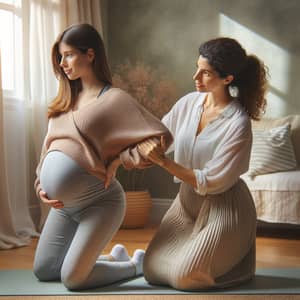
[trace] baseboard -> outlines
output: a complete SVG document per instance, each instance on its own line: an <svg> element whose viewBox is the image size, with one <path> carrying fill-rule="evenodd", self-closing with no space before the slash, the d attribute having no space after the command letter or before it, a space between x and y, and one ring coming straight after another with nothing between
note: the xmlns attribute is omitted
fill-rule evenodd
<svg viewBox="0 0 300 300"><path fill-rule="evenodd" d="M259 220L257 222L257 236L264 236L276 238L295 239L299 240L300 234L300 224L277 223L270 223Z"/></svg>

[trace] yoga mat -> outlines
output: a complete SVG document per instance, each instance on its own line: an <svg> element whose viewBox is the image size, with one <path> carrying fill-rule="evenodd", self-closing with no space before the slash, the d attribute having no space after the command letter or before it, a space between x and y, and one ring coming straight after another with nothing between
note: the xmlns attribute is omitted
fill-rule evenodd
<svg viewBox="0 0 300 300"><path fill-rule="evenodd" d="M144 277L140 277L100 288L73 292L66 289L61 282L39 282L34 275L31 270L4 270L0 271L0 296L36 295L83 295L87 294L92 295L96 295L100 294L107 295L130 294L179 294L215 295L220 294L242 295L249 294L253 295L260 294L272 295L273 294L289 294L300 295L300 268L289 268L287 269L257 269L255 278L245 283L235 287L223 289L192 292L185 292L162 286L152 286L145 281Z"/></svg>

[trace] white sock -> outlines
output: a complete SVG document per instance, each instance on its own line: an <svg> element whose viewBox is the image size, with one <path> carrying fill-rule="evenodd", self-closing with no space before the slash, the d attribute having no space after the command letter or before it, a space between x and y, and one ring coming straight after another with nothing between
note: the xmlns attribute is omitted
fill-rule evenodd
<svg viewBox="0 0 300 300"><path fill-rule="evenodd" d="M109 255L100 255L97 259L97 261L130 261L130 257L125 247L126 246L124 246L120 244L116 244L112 249Z"/></svg>
<svg viewBox="0 0 300 300"><path fill-rule="evenodd" d="M143 273L143 263L145 252L145 251L141 249L136 249L131 259L131 262L135 265L136 271L136 276L142 275Z"/></svg>
<svg viewBox="0 0 300 300"><path fill-rule="evenodd" d="M128 261L130 260L130 256L128 254L127 250L124 245L120 244L116 244L112 249L110 253L111 256L117 261Z"/></svg>

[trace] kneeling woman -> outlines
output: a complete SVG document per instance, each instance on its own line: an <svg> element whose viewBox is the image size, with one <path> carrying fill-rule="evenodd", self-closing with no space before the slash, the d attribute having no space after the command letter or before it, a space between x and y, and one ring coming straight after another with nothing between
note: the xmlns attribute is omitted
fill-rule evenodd
<svg viewBox="0 0 300 300"><path fill-rule="evenodd" d="M128 168L136 166L143 167L150 164L145 161L139 161L136 145L147 138L165 136L171 144L172 136L163 124L144 109L129 95L120 89L111 87L111 77L104 50L103 43L97 31L90 25L82 24L72 26L64 31L53 46L52 59L54 70L59 80L59 93L48 109L49 124L43 147L35 184L37 194L43 202L52 206L39 240L34 262L34 273L41 281L61 280L68 289L83 289L97 287L127 278L141 275L144 251L136 251L131 260L121 246L114 248L110 260L103 256L97 259L99 255L117 231L122 222L125 211L125 201L124 192L119 182L111 177L121 161Z"/></svg>
<svg viewBox="0 0 300 300"><path fill-rule="evenodd" d="M174 161L165 157L162 150L155 142L147 141L139 145L139 150L142 155L159 165L175 176L175 181L181 182L179 193L163 219L159 229L146 251L144 262L144 276L150 283L168 285L178 289L188 290L219 287L237 284L254 276L255 267L256 212L252 197L247 187L240 177L248 169L252 140L251 124L250 119L258 119L265 106L266 74L264 65L256 56L248 55L237 41L227 38L219 38L206 42L200 46L196 72L194 76L196 91L187 95L178 101L167 115L162 120L174 136Z"/></svg>

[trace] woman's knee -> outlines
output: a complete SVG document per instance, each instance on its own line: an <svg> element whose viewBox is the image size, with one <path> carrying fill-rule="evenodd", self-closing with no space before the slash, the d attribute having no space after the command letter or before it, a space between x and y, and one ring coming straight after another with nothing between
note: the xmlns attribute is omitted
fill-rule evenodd
<svg viewBox="0 0 300 300"><path fill-rule="evenodd" d="M83 288L84 286L85 280L87 276L84 274L83 270L79 270L75 268L70 268L70 266L63 265L61 272L61 281L67 289L72 290L79 290Z"/></svg>
<svg viewBox="0 0 300 300"><path fill-rule="evenodd" d="M61 280L65 287L70 290L75 290L80 288L80 281L77 274L77 277L76 274L72 274L72 272L68 271L67 271L63 269L61 273Z"/></svg>
<svg viewBox="0 0 300 300"><path fill-rule="evenodd" d="M148 281L150 283L154 284L155 280L152 279L155 278L155 273L153 269L152 267L151 269L151 264L148 264L148 261L145 262L145 258L144 257L143 268L143 275L146 281Z"/></svg>
<svg viewBox="0 0 300 300"><path fill-rule="evenodd" d="M41 281L48 281L48 275L45 267L41 265L34 264L33 268L33 272L36 277Z"/></svg>
<svg viewBox="0 0 300 300"><path fill-rule="evenodd" d="M65 277L61 279L62 282L65 287L69 290L80 290L82 287L80 282L77 282L72 279L74 278L69 277Z"/></svg>
<svg viewBox="0 0 300 300"><path fill-rule="evenodd" d="M33 268L33 272L36 277L41 281L49 281L60 280L60 270L58 269L54 269L54 264L52 263L48 263L36 260L34 262Z"/></svg>
<svg viewBox="0 0 300 300"><path fill-rule="evenodd" d="M175 289L188 291L209 288L215 285L215 282L213 278L207 274L202 272L190 272L192 273L183 274L179 274L174 276L172 281L172 285Z"/></svg>
<svg viewBox="0 0 300 300"><path fill-rule="evenodd" d="M144 259L143 262L143 271L145 279L149 282L153 282L152 278L155 277L156 271L156 267L158 258L153 255L151 250L148 248L145 253ZM162 267L161 265L160 267Z"/></svg>
<svg viewBox="0 0 300 300"><path fill-rule="evenodd" d="M182 269L178 272L175 270L171 271L168 269L162 270L158 265L154 265L147 259L144 263L144 276L147 281L152 284L166 284L171 286L176 289L181 290L189 291L199 289L203 289L211 287L215 285L214 279L210 276L202 272L194 272L182 273Z"/></svg>

